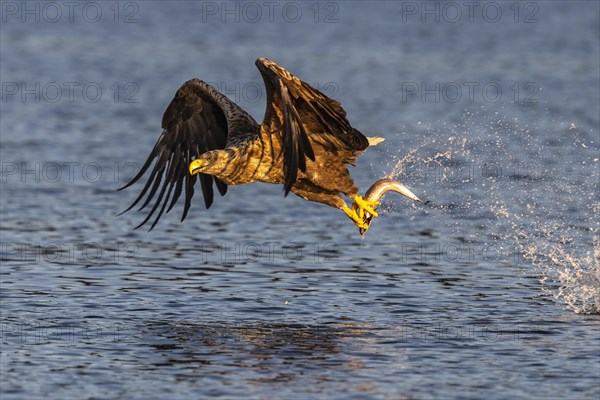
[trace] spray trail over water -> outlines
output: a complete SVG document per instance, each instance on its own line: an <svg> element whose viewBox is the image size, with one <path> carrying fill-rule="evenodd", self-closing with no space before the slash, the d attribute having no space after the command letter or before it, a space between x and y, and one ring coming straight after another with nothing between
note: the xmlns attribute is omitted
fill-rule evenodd
<svg viewBox="0 0 600 400"><path fill-rule="evenodd" d="M523 272L537 276L545 293L578 313L600 314L600 242L599 153L598 132L592 128L579 128L576 121L568 121L554 115L548 110L535 123L521 124L518 118L508 117L483 107L476 112L465 110L462 123L451 125L440 122L441 128L423 128L422 141L406 144L409 151L392 159L390 172L384 177L403 181L435 204L430 213L441 212L446 215L444 223L451 224L454 231L470 240L494 241L518 256L527 267ZM485 237L472 225L485 221Z"/></svg>

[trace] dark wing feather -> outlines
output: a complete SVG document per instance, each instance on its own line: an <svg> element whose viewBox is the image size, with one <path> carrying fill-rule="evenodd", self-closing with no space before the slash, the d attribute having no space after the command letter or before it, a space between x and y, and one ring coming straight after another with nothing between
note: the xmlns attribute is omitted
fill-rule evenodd
<svg viewBox="0 0 600 400"><path fill-rule="evenodd" d="M306 158L315 160L314 146L318 146L328 152L336 154L340 151L345 151L351 154L363 151L368 147L368 139L359 131L351 127L346 117L346 113L338 102L328 97L307 83L292 75L282 67L265 58L260 58L255 62L263 77L267 93L267 107L261 128L272 134L278 134L282 136L284 160L284 173L285 179L284 188L286 196L296 181L298 170L306 173ZM347 162L353 162L352 158Z"/></svg>
<svg viewBox="0 0 600 400"><path fill-rule="evenodd" d="M209 175L204 174L190 175L188 169L190 162L209 150L224 149L228 138L237 133L232 127L258 127L257 123L243 110L209 85L202 81L194 79L182 85L165 111L162 121L162 132L148 158L138 173L120 190L128 187L143 177L156 160L144 187L138 197L125 212L134 207L145 197L140 210L144 208L154 201L151 211L138 227L148 222L154 213L159 210L150 228L152 229L164 213L170 211L184 192L185 199L181 221L185 219L190 208L196 180L200 181L206 209L212 204L214 195L213 184L214 181L221 196L227 192L227 184ZM158 198L154 199L158 192Z"/></svg>

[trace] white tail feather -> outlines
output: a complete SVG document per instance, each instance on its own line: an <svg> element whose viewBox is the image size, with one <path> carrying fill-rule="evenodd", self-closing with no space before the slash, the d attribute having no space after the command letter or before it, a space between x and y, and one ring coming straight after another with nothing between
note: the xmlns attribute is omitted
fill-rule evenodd
<svg viewBox="0 0 600 400"><path fill-rule="evenodd" d="M378 137L367 137L369 145L370 146L374 146L384 141L385 139L386 138Z"/></svg>

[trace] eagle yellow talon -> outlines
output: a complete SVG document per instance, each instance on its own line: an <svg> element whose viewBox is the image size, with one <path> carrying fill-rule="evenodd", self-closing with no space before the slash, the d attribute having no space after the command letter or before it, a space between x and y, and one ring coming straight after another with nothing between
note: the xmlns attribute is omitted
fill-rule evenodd
<svg viewBox="0 0 600 400"><path fill-rule="evenodd" d="M362 219L364 216L364 212L366 211L374 217L378 217L378 213L374 209L375 206L379 205L379 201L372 201L363 199L361 196L358 195L351 198L356 202L352 205L353 209L358 208L359 210L358 214Z"/></svg>
<svg viewBox="0 0 600 400"><path fill-rule="evenodd" d="M353 209L351 209L347 207L343 207L342 209L351 220L356 224L358 228L361 228L367 230L369 226L364 222L364 218L358 215L353 204Z"/></svg>
<svg viewBox="0 0 600 400"><path fill-rule="evenodd" d="M352 210L361 220L364 219L364 209L357 207L359 206L355 203L353 203L352 206Z"/></svg>

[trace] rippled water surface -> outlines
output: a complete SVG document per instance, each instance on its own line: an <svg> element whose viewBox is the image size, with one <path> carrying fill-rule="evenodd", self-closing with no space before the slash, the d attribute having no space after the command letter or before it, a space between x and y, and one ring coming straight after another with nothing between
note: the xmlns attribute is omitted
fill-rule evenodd
<svg viewBox="0 0 600 400"><path fill-rule="evenodd" d="M475 9L472 19L464 7L459 21L450 8L439 9L439 21L424 12L438 2L367 2L280 3L272 10L260 3L182 2L93 2L70 11L63 3L3 2L0 34L2 95L1 130L1 383L2 399L64 398L371 398L596 398L600 393L599 200L600 10L597 2L520 2L493 2ZM181 83L193 77L209 81L261 121L265 100L261 78L253 63L260 56L269 57L343 104L353 125L367 135L386 137L386 142L365 152L351 172L362 192L376 179L390 175L432 203L424 207L389 193L364 240L340 211L283 194L280 186L256 184L233 187L207 211L197 196L187 221L179 223L179 207L164 217L153 231L133 230L145 214L134 212L116 216L134 199L141 185L117 193L144 161L159 133L161 114Z"/></svg>

